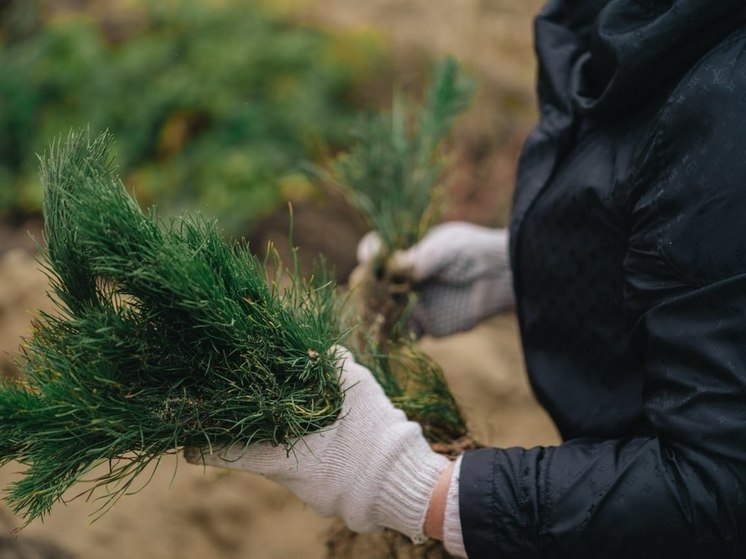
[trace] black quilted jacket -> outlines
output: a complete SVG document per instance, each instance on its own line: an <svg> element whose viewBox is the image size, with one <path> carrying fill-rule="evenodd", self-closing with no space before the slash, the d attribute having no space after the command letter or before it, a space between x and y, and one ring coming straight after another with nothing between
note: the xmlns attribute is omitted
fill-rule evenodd
<svg viewBox="0 0 746 559"><path fill-rule="evenodd" d="M553 448L478 450L464 455L460 484L460 508L466 548L471 558L735 558L746 559L746 0L552 0L535 22L541 120L526 142L520 162L511 229L511 252L526 365L536 394L556 422L566 442Z"/></svg>

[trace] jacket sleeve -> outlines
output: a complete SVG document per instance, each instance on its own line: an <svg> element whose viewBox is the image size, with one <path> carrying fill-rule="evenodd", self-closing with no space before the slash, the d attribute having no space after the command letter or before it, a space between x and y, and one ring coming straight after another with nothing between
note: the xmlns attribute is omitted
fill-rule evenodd
<svg viewBox="0 0 746 559"><path fill-rule="evenodd" d="M529 558L746 558L746 129L741 115L746 114L746 80L743 33L738 33L695 67L672 94L639 158L634 182L621 186L630 217L629 248L625 261L626 307L631 313L630 334L644 371L643 409L651 428L651 435L617 440L573 439L553 448L476 450L463 455L459 490L462 527L468 557Z"/></svg>

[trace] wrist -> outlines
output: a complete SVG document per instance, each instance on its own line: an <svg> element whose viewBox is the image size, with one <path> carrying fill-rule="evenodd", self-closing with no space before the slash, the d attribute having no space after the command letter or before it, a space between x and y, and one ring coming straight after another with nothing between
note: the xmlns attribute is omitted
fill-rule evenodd
<svg viewBox="0 0 746 559"><path fill-rule="evenodd" d="M454 462L449 463L440 476L433 489L428 507L424 528L424 532L428 537L439 540L444 540L444 528L445 512L448 494L454 469Z"/></svg>

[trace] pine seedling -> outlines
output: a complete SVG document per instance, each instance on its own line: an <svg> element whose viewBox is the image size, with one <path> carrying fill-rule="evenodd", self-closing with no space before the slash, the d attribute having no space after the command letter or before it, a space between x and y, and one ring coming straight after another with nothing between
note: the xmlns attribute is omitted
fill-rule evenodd
<svg viewBox="0 0 746 559"><path fill-rule="evenodd" d="M421 106L415 107L396 96L392 112L372 116L358 131L357 142L349 152L339 157L334 166L335 178L344 188L353 204L380 238L381 247L376 258L358 273L356 289L360 318L366 329L363 333L364 352L372 357L368 364L389 397L413 419L421 423L430 442L448 442L466 435L464 423L439 367L406 338L404 325L410 310L416 302L416 290L406 269L400 269L390 257L395 251L409 248L421 239L438 218L443 198L441 178L446 165L439 151L457 116L467 108L475 92L475 82L461 75L457 61L449 57L438 66Z"/></svg>
<svg viewBox="0 0 746 559"><path fill-rule="evenodd" d="M332 173L335 180L380 239L380 247L375 258L370 262L359 286L363 310L361 318L366 325L378 331L374 336L382 346L401 334L402 319L415 302L410 270L398 264L392 256L396 251L410 248L437 222L444 199L444 190L441 179L447 164L441 154L442 143L446 139L457 116L467 108L475 92L475 82L462 75L455 59L449 57L437 66L421 106L406 101L400 96L395 96L392 110L374 115L362 123L353 146L349 152L338 157L333 166Z"/></svg>
<svg viewBox="0 0 746 559"><path fill-rule="evenodd" d="M453 456L478 445L469 436L464 419L437 363L417 348L406 332L405 322L416 301L416 289L409 270L399 268L392 256L396 251L412 247L438 219L443 198L441 179L445 166L439 150L454 120L470 103L475 87L474 82L460 75L456 61L449 57L437 69L422 106L416 110L396 96L391 114L379 114L368 119L358 132L357 142L350 151L337 159L333 169L335 180L343 187L351 202L379 235L381 246L376 258L357 269L350 282L359 315L353 322L363 324L344 343L357 349L358 360L368 367L393 403L421 425L425 436L436 451ZM355 534L343 527L337 527L327 541L328 558L347 557L355 547L354 542L365 540L362 550L378 549L400 557L449 557L442 544L434 540L415 548L405 536L389 530L379 534Z"/></svg>
<svg viewBox="0 0 746 559"><path fill-rule="evenodd" d="M26 466L23 478L11 487L7 500L28 521L46 514L74 483L87 481L85 494L103 487L101 512L132 489L135 478L164 455L187 445L200 448L243 447L262 440L290 448L295 437L326 428L337 419L343 399L334 347L340 337L334 285L321 275L306 281L291 272L289 285L281 289L244 245L224 241L215 223L190 215L163 221L152 211L143 213L115 174L109 153L112 138L105 133L90 141L87 133L78 133L54 144L40 162L43 185L46 247L43 258L57 312L43 313L35 320L32 337L24 343L21 366L26 375L23 381L6 381L0 389L0 462L15 460ZM105 472L92 479L91 470L103 463Z"/></svg>
<svg viewBox="0 0 746 559"><path fill-rule="evenodd" d="M360 346L359 353L369 356L368 365L390 399L412 419L419 422L431 442L448 443L466 435L465 424L438 365L416 348L406 334L405 324L410 310L416 302L416 287L411 280L409 270L399 268L391 257L395 251L407 249L420 240L437 219L443 199L441 181L445 163L439 151L457 116L467 108L474 94L475 82L461 75L457 61L449 57L439 64L421 106L415 107L396 96L391 113L381 113L370 118L358 132L357 142L348 153L339 157L334 164L335 179L343 186L351 201L379 236L381 246L376 258L359 269L353 281L360 321L363 325L348 344Z"/></svg>
<svg viewBox="0 0 746 559"><path fill-rule="evenodd" d="M399 95L395 96L392 112L375 114L364 122L357 133L356 141L351 150L337 159L333 168L334 179L345 189L352 203L379 235L382 243L381 259L385 259L396 250L405 249L415 244L438 219L443 196L441 177L446 165L438 152L442 142L446 139L457 116L469 106L475 90L475 82L463 76L455 59L449 57L438 66L421 107L415 108Z"/></svg>

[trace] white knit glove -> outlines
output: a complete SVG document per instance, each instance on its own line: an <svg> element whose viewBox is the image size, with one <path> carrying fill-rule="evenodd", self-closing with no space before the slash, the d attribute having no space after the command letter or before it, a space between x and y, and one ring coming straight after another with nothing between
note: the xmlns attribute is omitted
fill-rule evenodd
<svg viewBox="0 0 746 559"><path fill-rule="evenodd" d="M395 254L397 268L409 268L416 283L416 290L419 296L409 324L416 335L427 334L439 337L470 329L482 320L513 307L515 303L508 249L508 232L504 229L493 229L462 222L449 222L433 227L422 240L410 249ZM362 265L372 260L380 250L380 240L375 232L370 232L358 244L358 260Z"/></svg>
<svg viewBox="0 0 746 559"><path fill-rule="evenodd" d="M257 473L284 485L322 516L341 516L350 529L359 532L377 531L385 527L404 533L416 543L425 542L423 527L432 489L448 463L447 459L433 452L423 436L420 425L407 420L405 414L393 406L368 369L356 363L349 352L343 351L344 364L341 380L346 391L341 417L326 431L308 435L296 441L289 454L284 447L262 443L201 455L198 449L185 449L187 461Z"/></svg>

